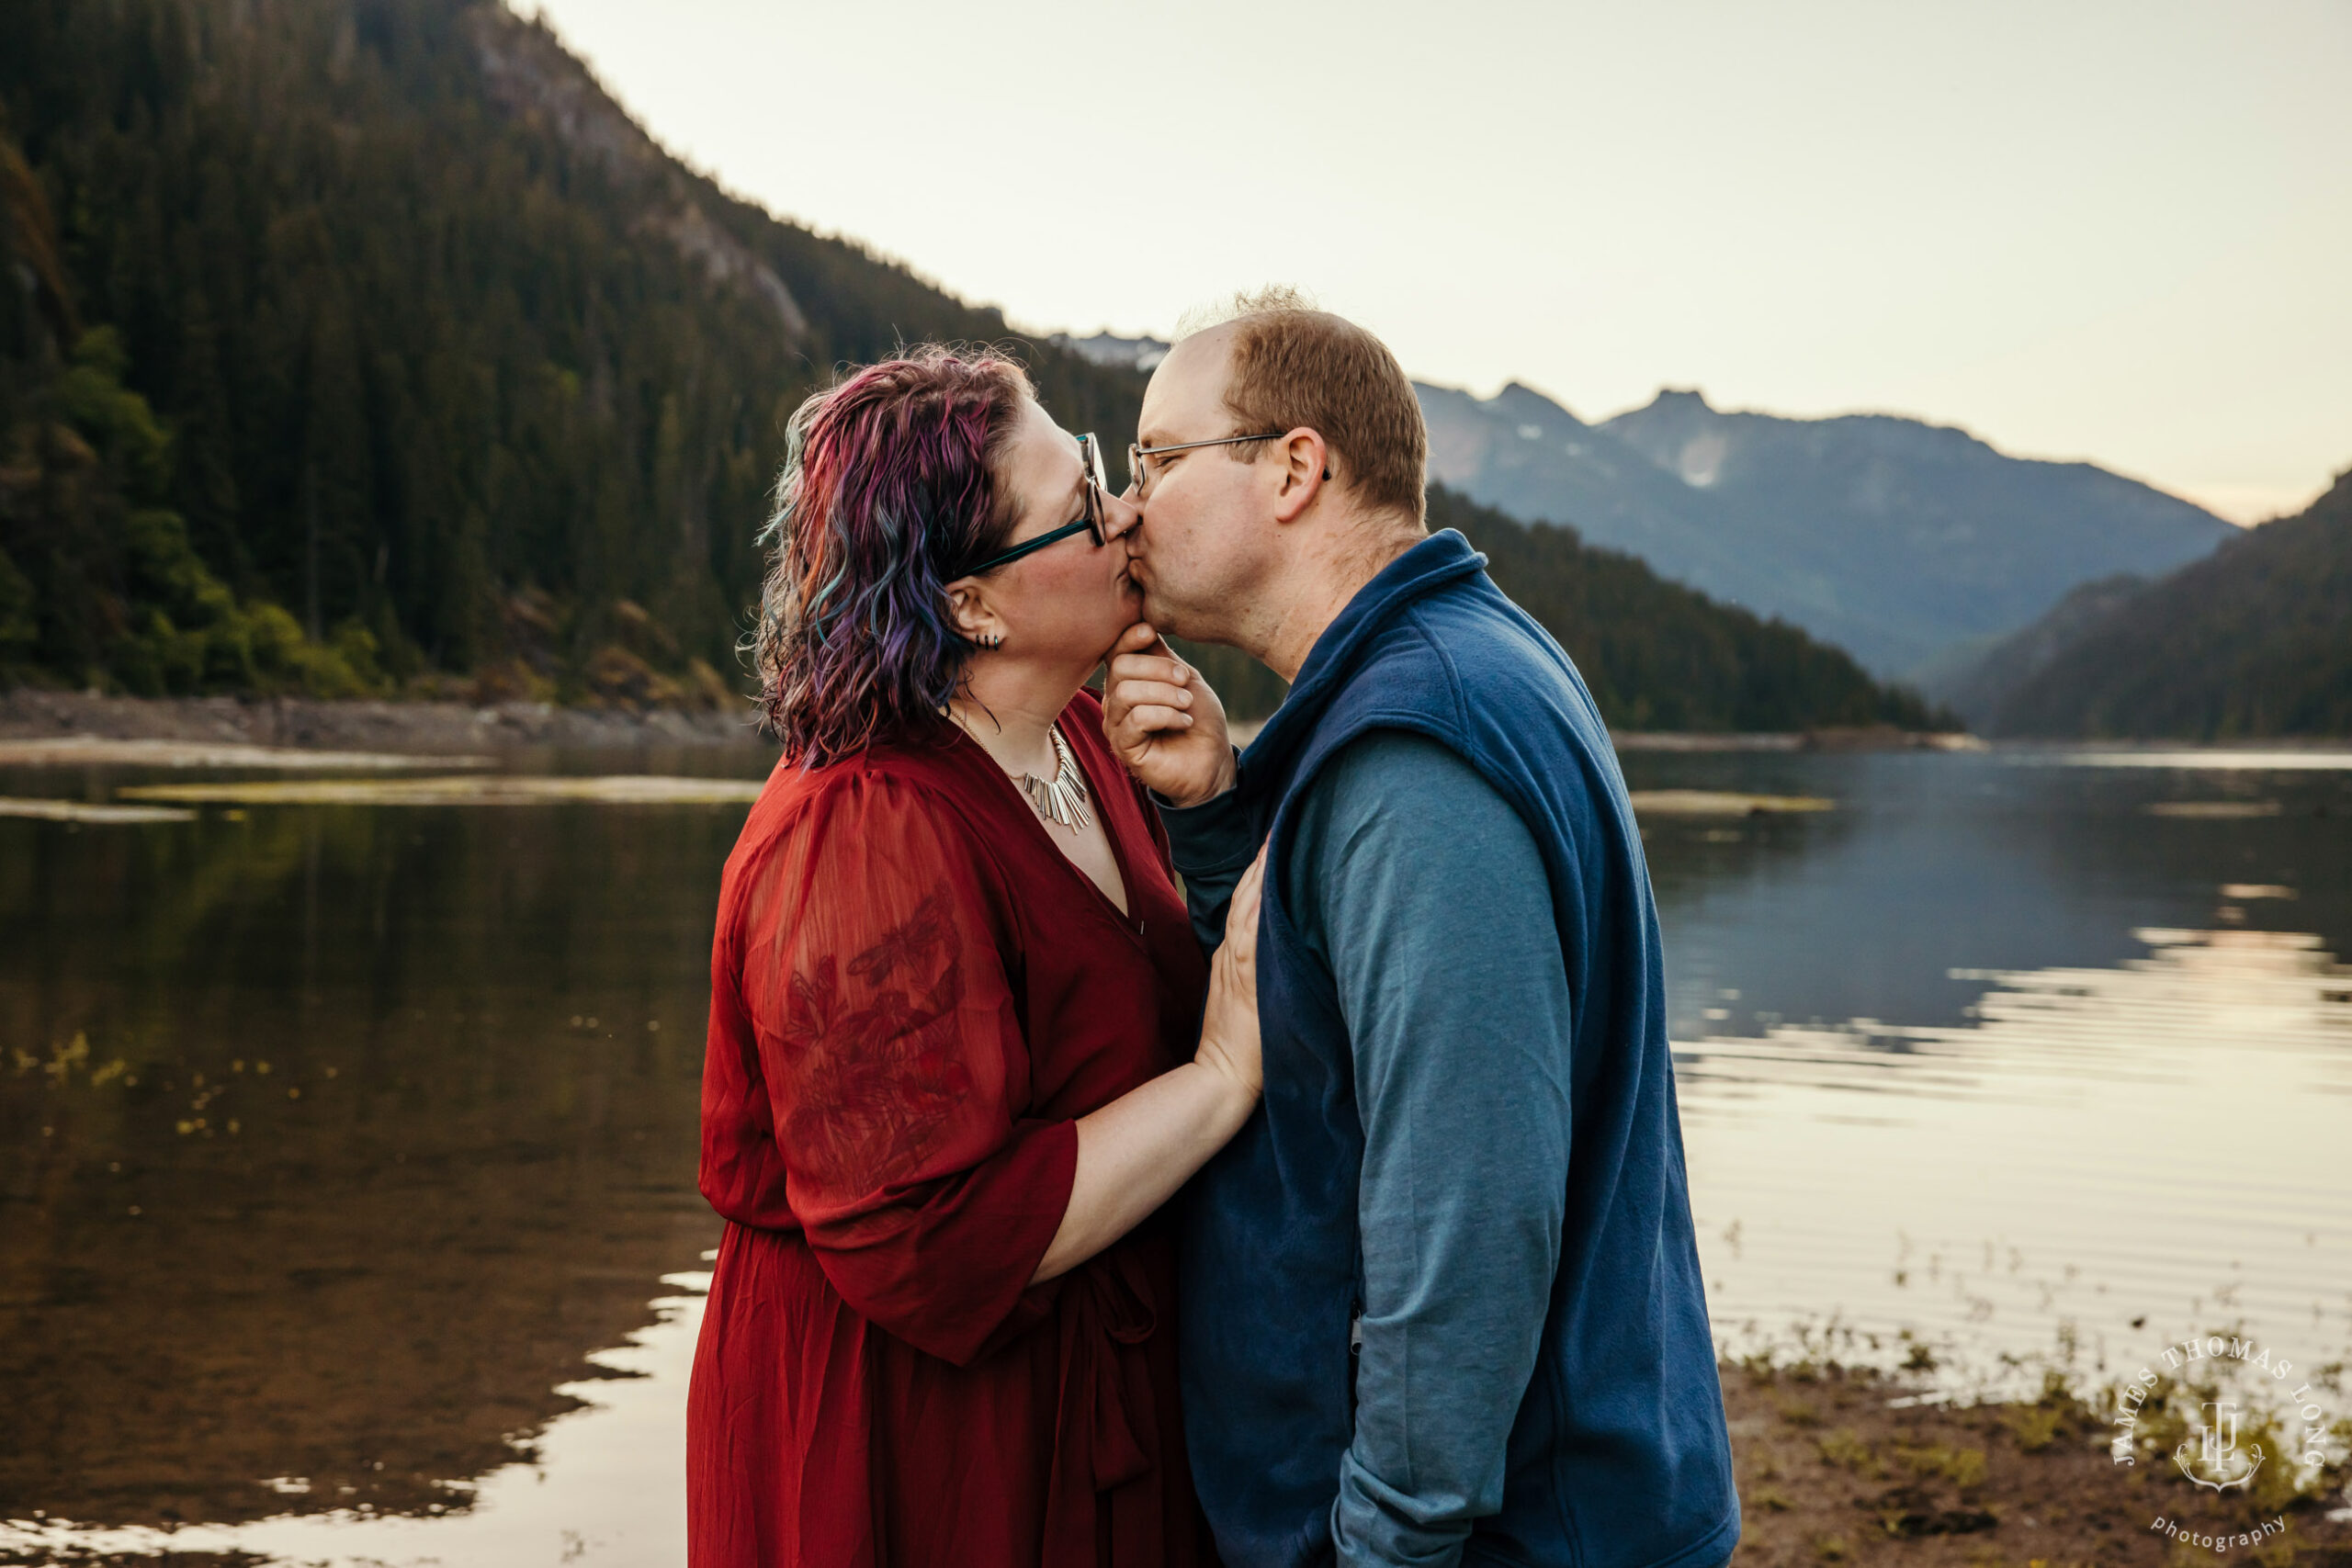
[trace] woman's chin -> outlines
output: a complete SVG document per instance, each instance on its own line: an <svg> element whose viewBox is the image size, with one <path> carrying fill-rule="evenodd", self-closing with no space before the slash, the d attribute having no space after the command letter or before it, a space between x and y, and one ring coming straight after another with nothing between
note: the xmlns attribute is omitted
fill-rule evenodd
<svg viewBox="0 0 2352 1568"><path fill-rule="evenodd" d="M1095 664L1100 665L1105 663L1112 658L1119 638L1126 629L1126 626L1122 626L1108 637L1102 640L1100 649L1095 658Z"/></svg>
<svg viewBox="0 0 2352 1568"><path fill-rule="evenodd" d="M1117 624L1107 628L1109 634L1102 638L1099 661L1107 661L1112 656L1119 640L1141 617L1140 601L1131 600L1124 608L1124 615L1113 617Z"/></svg>
<svg viewBox="0 0 2352 1568"><path fill-rule="evenodd" d="M1063 648L1092 648L1098 663L1108 659L1118 639L1143 616L1144 597L1140 588L1123 573L1108 595L1082 607L1080 600L1068 601L1068 615L1058 619L1062 635L1049 639Z"/></svg>

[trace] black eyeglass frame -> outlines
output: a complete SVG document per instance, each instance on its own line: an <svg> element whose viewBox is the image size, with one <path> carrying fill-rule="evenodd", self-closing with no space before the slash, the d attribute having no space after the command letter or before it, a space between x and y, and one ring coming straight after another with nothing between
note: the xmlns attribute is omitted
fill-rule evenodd
<svg viewBox="0 0 2352 1568"><path fill-rule="evenodd" d="M1097 548L1106 544L1101 498L1107 490L1107 479L1100 442L1091 432L1079 436L1084 478L1085 515L1023 543L976 566L962 575L978 575L1003 566L1084 530L1091 533Z"/></svg>
<svg viewBox="0 0 2352 1568"><path fill-rule="evenodd" d="M1129 487L1140 499L1145 489L1146 471L1144 459L1167 454L1200 448L1279 439L1289 432L1271 432L1261 434L1245 434L1147 447L1136 443L1128 446L1128 468Z"/></svg>

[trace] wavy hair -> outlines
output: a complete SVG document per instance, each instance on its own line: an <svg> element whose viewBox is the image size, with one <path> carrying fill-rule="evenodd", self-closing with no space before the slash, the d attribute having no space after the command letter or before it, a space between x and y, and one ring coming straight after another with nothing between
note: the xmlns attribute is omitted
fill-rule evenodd
<svg viewBox="0 0 2352 1568"><path fill-rule="evenodd" d="M995 552L1012 525L1011 508L1000 499L994 468L1031 385L1018 364L992 353L927 344L856 371L804 401L790 420L775 513L760 538L770 556L757 628L750 641L766 727L804 766L819 766L875 743L917 735L931 726L960 683L971 648L951 625L944 586Z"/></svg>

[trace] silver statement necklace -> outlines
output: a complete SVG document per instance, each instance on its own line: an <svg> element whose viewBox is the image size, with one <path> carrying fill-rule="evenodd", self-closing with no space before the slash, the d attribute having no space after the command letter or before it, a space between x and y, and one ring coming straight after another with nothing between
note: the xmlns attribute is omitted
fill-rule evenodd
<svg viewBox="0 0 2352 1568"><path fill-rule="evenodd" d="M1065 828L1083 830L1092 820L1088 807L1089 795L1082 773L1057 727L1050 731L1059 764L1054 778L1048 782L1024 773L1017 783L1041 818Z"/></svg>

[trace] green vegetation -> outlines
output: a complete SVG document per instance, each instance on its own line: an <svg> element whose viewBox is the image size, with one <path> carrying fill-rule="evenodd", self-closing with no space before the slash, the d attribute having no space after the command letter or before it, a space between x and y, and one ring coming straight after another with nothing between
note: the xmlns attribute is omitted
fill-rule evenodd
<svg viewBox="0 0 2352 1568"><path fill-rule="evenodd" d="M2056 615L1991 651L1972 678L1971 713L1996 733L2041 736L2166 737L2202 740L2352 736L2352 471L2301 514L2262 525L2225 543L2216 553L2143 587L2115 586L2095 601L2063 604Z"/></svg>
<svg viewBox="0 0 2352 1568"><path fill-rule="evenodd" d="M1524 523L1434 483L1428 491L1428 525L1460 530L1489 558L1489 570L1498 586L1548 630L1575 661L1613 729L1762 732L1883 725L1908 730L1959 729L1960 721L1904 688L1880 685L1849 656L1777 619L1768 621L1660 578L1635 557L1587 545L1571 526ZM1181 651L1200 667L1237 717L1261 718L1280 704L1285 687L1270 671L1231 649L1185 645Z"/></svg>
<svg viewBox="0 0 2352 1568"><path fill-rule="evenodd" d="M702 667L727 669L758 578L755 541L790 410L841 364L879 357L908 339L1012 342L1057 414L1082 428L1133 430L1140 380L1007 335L1005 323L850 245L772 219L660 153L543 29L485 0L0 0L0 175L7 272L34 283L24 308L0 309L0 661L17 673L131 691L432 688L439 675L474 675L492 692L565 697L707 693ZM111 330L85 348L83 322Z"/></svg>
<svg viewBox="0 0 2352 1568"><path fill-rule="evenodd" d="M1010 344L1062 422L1122 442L1136 425L1142 378L1008 334L1001 314L962 304L899 266L747 205L660 152L544 28L488 0L0 0L0 250L25 299L0 315L0 676L138 692L448 693L641 705L722 703L760 573L756 542L789 411L838 367L923 338ZM1925 728L1937 717L1795 629L1717 604L1563 528L1528 526L1439 489L1431 525L1460 527L1492 557L1496 579L1568 648L1611 724L1626 728L1770 729L1880 724ZM1271 712L1283 690L1273 675L1228 649L1191 649L1241 717Z"/></svg>
<svg viewBox="0 0 2352 1568"><path fill-rule="evenodd" d="M1623 729L1781 731L1829 727L1886 725L1913 730L1961 728L1949 715L1931 713L1915 693L1877 683L1847 654L1780 620L1766 620L1663 579L1633 556L1586 545L1570 527L1524 524L1441 487L1430 488L1430 527L1459 527L1488 558L1497 584L1547 628L1573 658L1610 725Z"/></svg>
<svg viewBox="0 0 2352 1568"><path fill-rule="evenodd" d="M211 689L299 690L327 696L361 694L382 684L375 639L362 623L346 620L327 643L306 636L288 612L265 600L238 600L191 547L182 515L167 506L171 443L143 398L122 386L124 356L113 328L84 333L70 364L45 390L48 419L25 420L12 428L5 482L35 545L28 557L40 580L31 580L0 551L0 649L19 657L53 642L104 668L122 687L143 695Z"/></svg>
<svg viewBox="0 0 2352 1568"><path fill-rule="evenodd" d="M1881 1461L1872 1447L1850 1427L1840 1427L1815 1441L1824 1461L1862 1473L1878 1474L1883 1470Z"/></svg>
<svg viewBox="0 0 2352 1568"><path fill-rule="evenodd" d="M1917 1447L1896 1445L1894 1452L1897 1463L1914 1474L1925 1477L1942 1477L1965 1493L1982 1485L1986 1474L1986 1457L1984 1449L1938 1443Z"/></svg>

